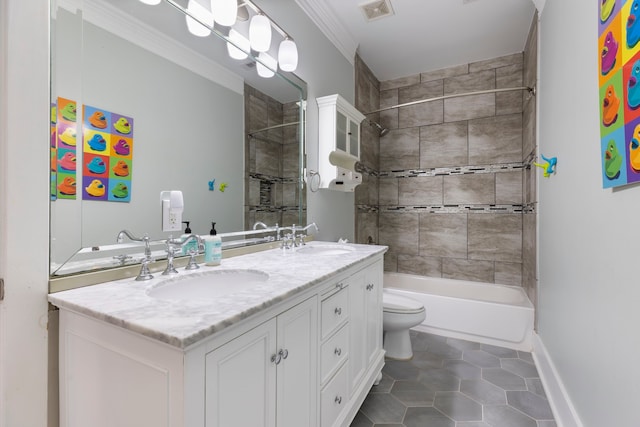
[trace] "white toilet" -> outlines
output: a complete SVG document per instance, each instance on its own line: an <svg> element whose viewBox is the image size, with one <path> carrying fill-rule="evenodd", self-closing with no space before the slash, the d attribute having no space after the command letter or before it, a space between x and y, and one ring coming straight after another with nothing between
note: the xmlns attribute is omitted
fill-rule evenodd
<svg viewBox="0 0 640 427"><path fill-rule="evenodd" d="M394 359L405 360L411 359L413 355L409 332L409 329L423 322L426 316L424 306L419 302L410 298L393 293L383 288L383 329L384 333L383 346L386 352L386 357Z"/></svg>

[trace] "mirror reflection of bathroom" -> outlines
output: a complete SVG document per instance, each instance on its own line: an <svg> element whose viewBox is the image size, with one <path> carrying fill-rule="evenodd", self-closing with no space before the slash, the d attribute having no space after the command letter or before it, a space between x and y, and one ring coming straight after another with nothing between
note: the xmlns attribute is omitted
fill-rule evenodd
<svg viewBox="0 0 640 427"><path fill-rule="evenodd" d="M181 190L184 195L184 220L188 220L193 233L207 235L214 220L220 233L248 230L257 220L273 226L304 222L303 192L299 189L301 128L298 124L305 87L304 82L292 74L265 79L257 75L251 57L240 61L228 58L226 42L213 36L197 37L190 33L183 13L165 1L155 6L129 1L84 0L71 4L60 2L52 8L52 103L73 101L77 120L74 128L61 118L54 141L61 147L53 156L57 182L52 185L51 218L51 254L52 272L73 256L84 263L100 254L94 250L115 244L119 230L128 229L136 236L149 235L154 242L182 232L165 233L161 231L159 196L163 190ZM84 125L92 129L82 141L83 105L96 118L122 117L130 120L131 134L110 133L88 117ZM119 178L109 163L121 153L128 172L117 195L106 182L102 187L94 180ZM127 144L128 153L107 152L112 135ZM92 161L88 175L96 175L90 181L84 174L83 164ZM63 142L72 131L76 133L75 146ZM63 182L76 192L75 197L64 193ZM106 142L104 148L93 144L90 137ZM248 134L275 125L276 129ZM74 166L61 162L75 159ZM288 127L277 128L284 123L294 123Z"/></svg>

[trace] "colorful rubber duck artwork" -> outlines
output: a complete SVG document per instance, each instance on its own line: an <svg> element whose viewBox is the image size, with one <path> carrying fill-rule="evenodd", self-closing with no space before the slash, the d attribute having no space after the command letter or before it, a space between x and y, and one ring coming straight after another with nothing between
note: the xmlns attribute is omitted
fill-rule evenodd
<svg viewBox="0 0 640 427"><path fill-rule="evenodd" d="M127 185L121 182L120 182L112 189L112 193L115 198L124 198L128 197L129 194Z"/></svg>
<svg viewBox="0 0 640 427"><path fill-rule="evenodd" d="M75 171L76 169L76 157L74 153L69 151L65 153L64 153L62 157L58 160L58 165L63 169L69 171Z"/></svg>
<svg viewBox="0 0 640 427"><path fill-rule="evenodd" d="M619 44L617 40L616 41L613 34L610 30L605 37L604 44L601 51L601 74L605 75L611 71L614 67L616 62L616 57L619 48Z"/></svg>
<svg viewBox="0 0 640 427"><path fill-rule="evenodd" d="M600 19L602 23L604 23L608 20L612 13L615 7L616 1L617 0L602 0L601 3Z"/></svg>
<svg viewBox="0 0 640 427"><path fill-rule="evenodd" d="M115 175L121 177L125 177L129 175L129 169L128 165L125 161L119 160L115 166L112 169Z"/></svg>
<svg viewBox="0 0 640 427"><path fill-rule="evenodd" d="M543 155L541 155L541 157L544 162L545 163L533 163L534 165L543 169L543 176L546 177L550 177L550 175L555 174L555 170L557 163L557 157L554 157L548 158Z"/></svg>
<svg viewBox="0 0 640 427"><path fill-rule="evenodd" d="M113 148L116 154L123 156L126 156L130 154L130 147L126 140L122 139L120 139L114 146Z"/></svg>
<svg viewBox="0 0 640 427"><path fill-rule="evenodd" d="M65 177L61 183L57 186L59 192L64 195L75 195L76 193L76 181L74 178L70 177Z"/></svg>
<svg viewBox="0 0 640 427"><path fill-rule="evenodd" d="M98 174L103 174L106 170L106 164L101 158L96 156L91 159L87 164L87 168L91 173Z"/></svg>
<svg viewBox="0 0 640 427"><path fill-rule="evenodd" d="M122 117L118 119L114 125L115 130L121 134L128 134L131 132L131 128L129 122L123 117Z"/></svg>
<svg viewBox="0 0 640 427"><path fill-rule="evenodd" d="M626 28L626 40L628 48L633 48L640 40L640 0L634 0L631 5L630 13L627 19Z"/></svg>
<svg viewBox="0 0 640 427"><path fill-rule="evenodd" d="M637 125L634 130L632 139L629 143L629 164L634 172L640 172L640 125Z"/></svg>
<svg viewBox="0 0 640 427"><path fill-rule="evenodd" d="M107 121L104 113L96 110L93 113L89 118L89 122L93 127L101 129L105 129L107 126Z"/></svg>
<svg viewBox="0 0 640 427"><path fill-rule="evenodd" d="M623 160L623 157L620 152L619 152L614 140L611 140L608 144L604 154L604 169L606 177L611 180L618 178L620 176L620 172Z"/></svg>
<svg viewBox="0 0 640 427"><path fill-rule="evenodd" d="M640 60L636 60L632 67L628 82L627 83L627 105L632 109L636 109L640 104Z"/></svg>
<svg viewBox="0 0 640 427"><path fill-rule="evenodd" d="M106 140L99 134L95 134L88 142L89 147L93 150L96 151L101 151L99 152L105 151L106 147Z"/></svg>
<svg viewBox="0 0 640 427"><path fill-rule="evenodd" d="M220 192L225 192L226 188L228 187L228 183L223 182L223 183L220 184L219 189Z"/></svg>
<svg viewBox="0 0 640 427"><path fill-rule="evenodd" d="M54 105L52 105L50 109L50 120L51 124L53 124L57 123L57 107Z"/></svg>
<svg viewBox="0 0 640 427"><path fill-rule="evenodd" d="M618 115L618 111L620 104L620 100L615 92L614 85L609 85L606 90L605 96L602 103L602 122L605 127L611 126L617 119Z"/></svg>
<svg viewBox="0 0 640 427"><path fill-rule="evenodd" d="M77 121L76 120L76 104L73 102L69 102L69 103L65 105L63 109L61 111L61 115L63 119L73 122Z"/></svg>
<svg viewBox="0 0 640 427"><path fill-rule="evenodd" d="M57 164L56 151L57 150L53 149L51 151L50 163L50 167L51 171L56 172L57 170Z"/></svg>
<svg viewBox="0 0 640 427"><path fill-rule="evenodd" d="M101 180L95 179L91 181L91 183L86 187L85 188L86 192L91 196L96 197L100 197L104 196L105 192L105 187Z"/></svg>
<svg viewBox="0 0 640 427"><path fill-rule="evenodd" d="M59 140L63 143L68 146L76 146L76 132L75 128L70 127L66 127L59 135Z"/></svg>

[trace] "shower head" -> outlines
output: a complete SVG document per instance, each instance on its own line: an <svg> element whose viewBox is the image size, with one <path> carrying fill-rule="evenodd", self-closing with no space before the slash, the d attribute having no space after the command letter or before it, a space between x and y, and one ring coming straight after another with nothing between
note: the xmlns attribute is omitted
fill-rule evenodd
<svg viewBox="0 0 640 427"><path fill-rule="evenodd" d="M371 120L369 120L369 124L378 128L379 132L379 136L382 137L386 135L389 131L389 129L387 128L382 127L381 125Z"/></svg>

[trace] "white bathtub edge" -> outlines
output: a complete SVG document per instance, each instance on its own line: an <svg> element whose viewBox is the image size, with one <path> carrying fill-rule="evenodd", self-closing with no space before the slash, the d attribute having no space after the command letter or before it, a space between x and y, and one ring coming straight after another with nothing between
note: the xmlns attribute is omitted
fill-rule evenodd
<svg viewBox="0 0 640 427"><path fill-rule="evenodd" d="M584 427L561 379L552 360L549 355L546 348L539 335L533 332L533 350L532 355L553 413L556 423L558 427Z"/></svg>
<svg viewBox="0 0 640 427"><path fill-rule="evenodd" d="M418 331L456 339L470 341L482 344L497 346L519 351L532 352L532 343L530 338L528 337L519 342L514 342L483 336L451 330L429 326L424 324L421 324L411 329Z"/></svg>

